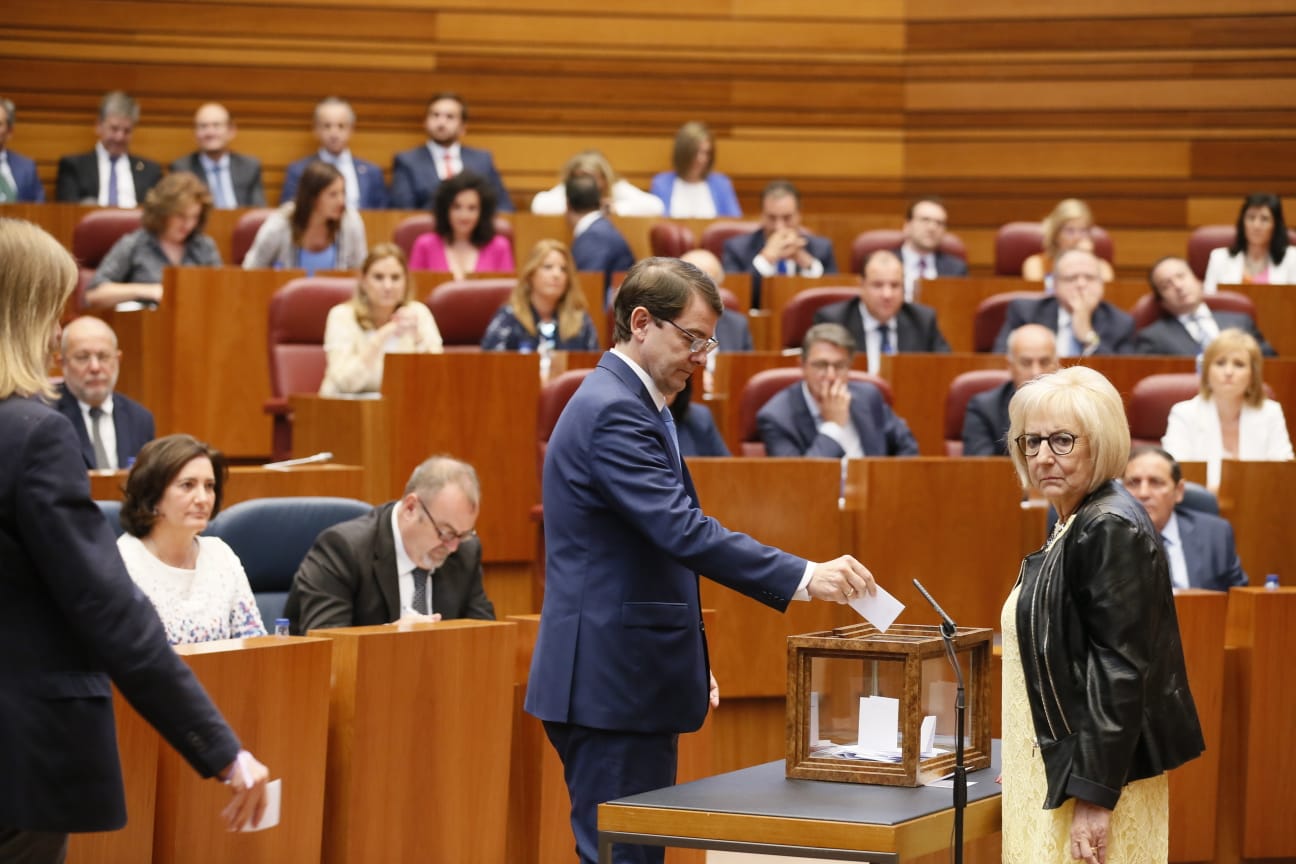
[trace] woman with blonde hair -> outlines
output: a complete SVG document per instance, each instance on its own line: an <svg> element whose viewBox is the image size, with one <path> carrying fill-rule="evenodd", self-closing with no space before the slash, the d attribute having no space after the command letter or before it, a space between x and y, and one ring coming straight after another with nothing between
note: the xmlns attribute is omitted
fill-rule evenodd
<svg viewBox="0 0 1296 864"><path fill-rule="evenodd" d="M683 124L676 134L673 150L673 170L657 174L652 180L651 192L663 202L670 218L692 218L741 217L742 213L732 182L726 175L713 170L717 151L714 135L705 123L692 121Z"/></svg>
<svg viewBox="0 0 1296 864"><path fill-rule="evenodd" d="M582 151L572 156L563 167L558 184L550 189L537 193L531 203L532 213L540 215L564 215L567 211L566 184L572 176L590 176L597 182L608 212L615 215L630 217L650 217L663 216L665 208L663 202L655 195L645 192L618 176L608 160L600 150L592 149Z"/></svg>
<svg viewBox="0 0 1296 864"><path fill-rule="evenodd" d="M1062 252L1077 248L1094 251L1092 232L1094 222L1091 211L1087 204L1079 199L1069 198L1059 202L1042 223L1044 242L1043 251L1027 258L1022 264L1022 278L1029 281L1050 281L1055 261ZM1099 258L1102 282L1111 282L1115 277L1110 262Z"/></svg>
<svg viewBox="0 0 1296 864"><path fill-rule="evenodd" d="M546 239L537 243L522 269L509 301L499 309L487 328L481 344L482 350L513 350L527 352L544 348L556 350L596 351L599 347L598 337L588 312L585 298L577 279L575 265L568 247L558 240Z"/></svg>
<svg viewBox="0 0 1296 864"><path fill-rule="evenodd" d="M59 317L77 282L77 264L52 236L30 223L0 218L0 548L4 549L4 578L0 579L0 652L6 667L0 678L0 761L6 773L0 788L0 861L59 862L65 859L68 833L117 830L127 822L109 682L203 776L228 781L233 796L221 815L230 831L261 819L269 771L245 750L189 669L173 651L150 600L134 585L118 553L110 525L91 498L76 433L69 420L45 401L53 395L45 372L59 335Z"/></svg>
<svg viewBox="0 0 1296 864"><path fill-rule="evenodd" d="M384 356L393 353L442 353L442 340L434 319L426 305L415 299L404 251L392 242L373 246L364 262L352 299L331 308L327 319L324 340L327 367L320 391L320 395L331 395L376 392L381 389Z"/></svg>
<svg viewBox="0 0 1296 864"><path fill-rule="evenodd" d="M1218 489L1222 459L1265 461L1293 460L1294 454L1281 403L1264 397L1263 357L1258 343L1252 336L1237 328L1228 328L1208 344L1202 358L1200 392L1195 398L1172 405L1162 446L1179 461L1205 461L1207 465L1207 486Z"/></svg>

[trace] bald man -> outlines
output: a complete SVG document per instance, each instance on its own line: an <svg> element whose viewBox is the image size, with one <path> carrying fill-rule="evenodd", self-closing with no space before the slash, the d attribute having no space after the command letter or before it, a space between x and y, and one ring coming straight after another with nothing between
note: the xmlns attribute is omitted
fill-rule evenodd
<svg viewBox="0 0 1296 864"><path fill-rule="evenodd" d="M81 443L81 453L87 469L112 470L128 468L132 465L140 448L155 437L154 419L150 411L122 394L113 393L118 377L121 354L114 331L102 319L86 316L72 321L63 329L60 356L64 379L59 388L58 411L70 419Z"/></svg>
<svg viewBox="0 0 1296 864"><path fill-rule="evenodd" d="M187 171L193 173L205 182L212 193L214 206L220 209L231 209L239 207L265 207L266 201L263 187L261 163L255 158L230 151L230 145L238 132L235 123L227 108L219 103L211 102L199 106L194 117L194 131L198 150L171 163L170 172Z"/></svg>
<svg viewBox="0 0 1296 864"><path fill-rule="evenodd" d="M709 355L708 370L713 367L715 352L753 351L752 335L745 316L726 307L723 311L717 326L715 335L719 342L718 350ZM679 259L695 266L712 279L718 288L723 285L725 275L720 260L709 250L698 248L687 252Z"/></svg>
<svg viewBox="0 0 1296 864"><path fill-rule="evenodd" d="M963 456L1008 456L1006 436L1009 426L1008 406L1017 389L1025 383L1040 375L1056 371L1059 367L1056 349L1056 337L1050 329L1038 324L1027 324L1019 327L1009 335L1006 359L1011 378L1002 385L973 396L967 404L962 433Z"/></svg>

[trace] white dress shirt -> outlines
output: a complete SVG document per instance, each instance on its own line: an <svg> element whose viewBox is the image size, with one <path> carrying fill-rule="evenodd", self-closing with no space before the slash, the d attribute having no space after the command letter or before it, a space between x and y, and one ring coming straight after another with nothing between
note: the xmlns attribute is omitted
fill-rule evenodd
<svg viewBox="0 0 1296 864"><path fill-rule="evenodd" d="M869 314L866 308L862 302L859 307L862 324L865 335L865 351L867 359L867 367L870 374L880 374L880 365L882 354L882 336L880 331L884 328L889 330L892 353L898 353L898 330L895 317L885 324L880 322Z"/></svg>
<svg viewBox="0 0 1296 864"><path fill-rule="evenodd" d="M446 156L448 152L453 171L449 176L457 175L464 170L459 143L453 143L447 148L433 142L428 142L427 147L432 157L438 177L443 181L448 179L446 168Z"/></svg>
<svg viewBox="0 0 1296 864"><path fill-rule="evenodd" d="M399 512L402 506L399 501L391 512L391 526L394 542L401 614L407 610L412 610L414 591L414 582L413 571L418 565L410 558L405 549L399 528ZM426 597L428 614L432 614L433 604L433 580L432 570L427 577Z"/></svg>
<svg viewBox="0 0 1296 864"><path fill-rule="evenodd" d="M1186 589L1191 587L1176 514L1172 511L1169 520L1161 532L1162 539L1168 562L1172 581L1172 587L1176 589Z"/></svg>
<svg viewBox="0 0 1296 864"><path fill-rule="evenodd" d="M318 155L321 160L334 166L343 176L346 189L346 199L347 207L351 209L359 209L360 199L359 183L352 156L348 147L335 156L322 148Z"/></svg>

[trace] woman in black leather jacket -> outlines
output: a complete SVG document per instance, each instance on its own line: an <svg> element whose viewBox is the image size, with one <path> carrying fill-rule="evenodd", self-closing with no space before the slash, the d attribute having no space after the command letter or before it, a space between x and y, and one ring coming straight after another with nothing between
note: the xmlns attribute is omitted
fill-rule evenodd
<svg viewBox="0 0 1296 864"><path fill-rule="evenodd" d="M1003 759L1004 863L1018 861L1165 862L1168 855L1168 793L1165 772L1199 755L1205 748L1186 675L1166 558L1145 510L1118 482L1129 455L1129 430L1119 393L1099 372L1074 366L1023 385L1010 403L1010 453L1024 486L1038 490L1058 512L1058 525L1046 546L1023 560L1020 576L1004 610Z"/></svg>

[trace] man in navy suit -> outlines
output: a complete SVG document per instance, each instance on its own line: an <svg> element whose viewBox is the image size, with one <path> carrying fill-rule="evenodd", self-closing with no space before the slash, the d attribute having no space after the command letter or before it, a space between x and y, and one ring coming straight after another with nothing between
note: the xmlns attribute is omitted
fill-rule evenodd
<svg viewBox="0 0 1296 864"><path fill-rule="evenodd" d="M752 274L752 307L760 307L762 277L778 275L797 275L817 277L838 272L832 245L828 239L816 236L802 230L799 190L787 180L774 180L767 185L762 196L761 228L750 234L729 238L723 246L723 264L725 272L747 272Z"/></svg>
<svg viewBox="0 0 1296 864"><path fill-rule="evenodd" d="M756 415L759 431L768 456L845 457L918 455L918 447L905 421L894 414L877 388L870 383L849 381L849 375L856 342L842 325L826 323L812 326L804 338L802 348L803 380L790 386L771 398Z"/></svg>
<svg viewBox="0 0 1296 864"><path fill-rule="evenodd" d="M946 232L948 216L942 200L934 195L913 200L908 207L903 228L904 240L899 249L895 250L902 260L905 274L905 300L912 302L915 298L915 284L921 280L930 280L942 277L965 277L968 273L967 265L963 258L943 252L940 247Z"/></svg>
<svg viewBox="0 0 1296 864"><path fill-rule="evenodd" d="M280 199L281 204L293 200L305 169L312 161L321 160L335 166L343 176L346 186L347 206L353 209L381 209L387 206L388 198L382 170L377 164L353 156L349 148L349 141L356 123L356 115L350 103L337 97L327 97L314 108L313 132L320 145L319 150L290 164L286 171Z"/></svg>
<svg viewBox="0 0 1296 864"><path fill-rule="evenodd" d="M1133 448L1123 478L1124 485L1143 504L1163 542L1174 588L1182 589L1191 588L1225 591L1234 586L1245 586L1248 581L1236 552L1233 531L1230 524L1217 516L1180 506L1184 499L1185 485L1179 465L1171 454L1160 447L1146 445Z"/></svg>
<svg viewBox="0 0 1296 864"><path fill-rule="evenodd" d="M112 207L134 208L142 204L147 193L162 178L162 167L157 163L129 153L130 140L140 115L138 103L126 93L112 90L101 99L95 131L99 141L91 152L61 157L59 161L56 184L56 201Z"/></svg>
<svg viewBox="0 0 1296 864"><path fill-rule="evenodd" d="M489 151L463 146L459 142L465 133L469 109L457 93L443 92L434 95L428 102L425 117L426 143L396 155L393 162L391 206L396 209L430 209L441 180L469 170L486 178L494 186L499 212L512 212L514 207Z"/></svg>
<svg viewBox="0 0 1296 864"><path fill-rule="evenodd" d="M64 327L61 344L61 361L64 378L56 408L72 422L80 444L81 455L87 469L111 470L129 468L141 447L155 437L154 419L150 411L131 399L114 391L118 376L121 353L114 331L100 318L86 316L74 320Z"/></svg>
<svg viewBox="0 0 1296 864"><path fill-rule="evenodd" d="M862 268L864 285L857 298L825 306L816 311L814 323L835 323L843 326L851 333L856 346L865 346L869 373L878 374L882 355L888 354L916 352L935 353L950 353L950 348L939 328L934 310L922 305L906 301L904 269L899 257L891 250L877 250L869 255Z"/></svg>
<svg viewBox="0 0 1296 864"><path fill-rule="evenodd" d="M1007 364L1011 380L975 395L967 402L962 429L963 456L1009 456L1006 438L1010 423L1008 410L1011 399L1021 385L1043 374L1057 371L1056 339L1052 330L1037 324L1026 324L1014 330L1008 338Z"/></svg>
<svg viewBox="0 0 1296 864"><path fill-rule="evenodd" d="M627 271L633 266L635 258L628 244L616 227L602 213L602 195L597 180L587 175L573 175L566 183L567 219L572 228L573 236L571 252L578 271L602 272L605 277L605 303L611 287L614 273Z"/></svg>
<svg viewBox="0 0 1296 864"><path fill-rule="evenodd" d="M995 341L993 350L1002 354L1006 349L1008 335L1017 327L1027 323L1038 323L1057 333L1057 350L1060 357L1088 356L1096 354L1120 354L1132 352L1134 345L1134 323L1132 317L1104 300L1099 259L1090 251L1076 248L1060 253L1054 264L1056 294L1038 299L1018 299L1009 304L1003 325Z"/></svg>
<svg viewBox="0 0 1296 864"><path fill-rule="evenodd" d="M697 729L720 696L709 670L699 597L698 573L782 611L797 597L843 602L875 587L870 572L849 555L824 563L809 562L728 530L702 512L686 465L679 458L666 396L680 391L714 346L713 335L722 304L712 279L677 259L648 258L632 267L615 300L615 348L606 354L569 401L550 438L542 477L547 582L524 708L544 722L543 726L563 762L580 862L597 861L596 807L600 802L674 784L677 734ZM661 862L661 847L617 846L613 855L616 862Z"/></svg>
<svg viewBox="0 0 1296 864"><path fill-rule="evenodd" d="M198 150L174 161L170 167L171 172L186 171L193 173L206 183L212 194L214 206L221 209L233 209L239 207L264 207L266 203L263 186L261 163L257 158L233 152L229 148L237 133L236 125L225 106L213 102L199 106L194 117L194 127Z"/></svg>
<svg viewBox="0 0 1296 864"><path fill-rule="evenodd" d="M1276 356L1276 352L1265 340L1251 316L1241 313L1211 310L1204 300L1203 286L1184 259L1171 256L1158 260L1149 271L1149 284L1162 312L1160 319L1138 331L1135 351L1141 354L1194 356L1202 353L1206 345L1223 329L1232 328L1240 329L1254 337L1266 356Z"/></svg>
<svg viewBox="0 0 1296 864"><path fill-rule="evenodd" d="M0 98L0 203L25 202L45 202L45 192L37 174L35 163L29 158L9 150L7 144L15 124L16 110L13 102L6 98Z"/></svg>

